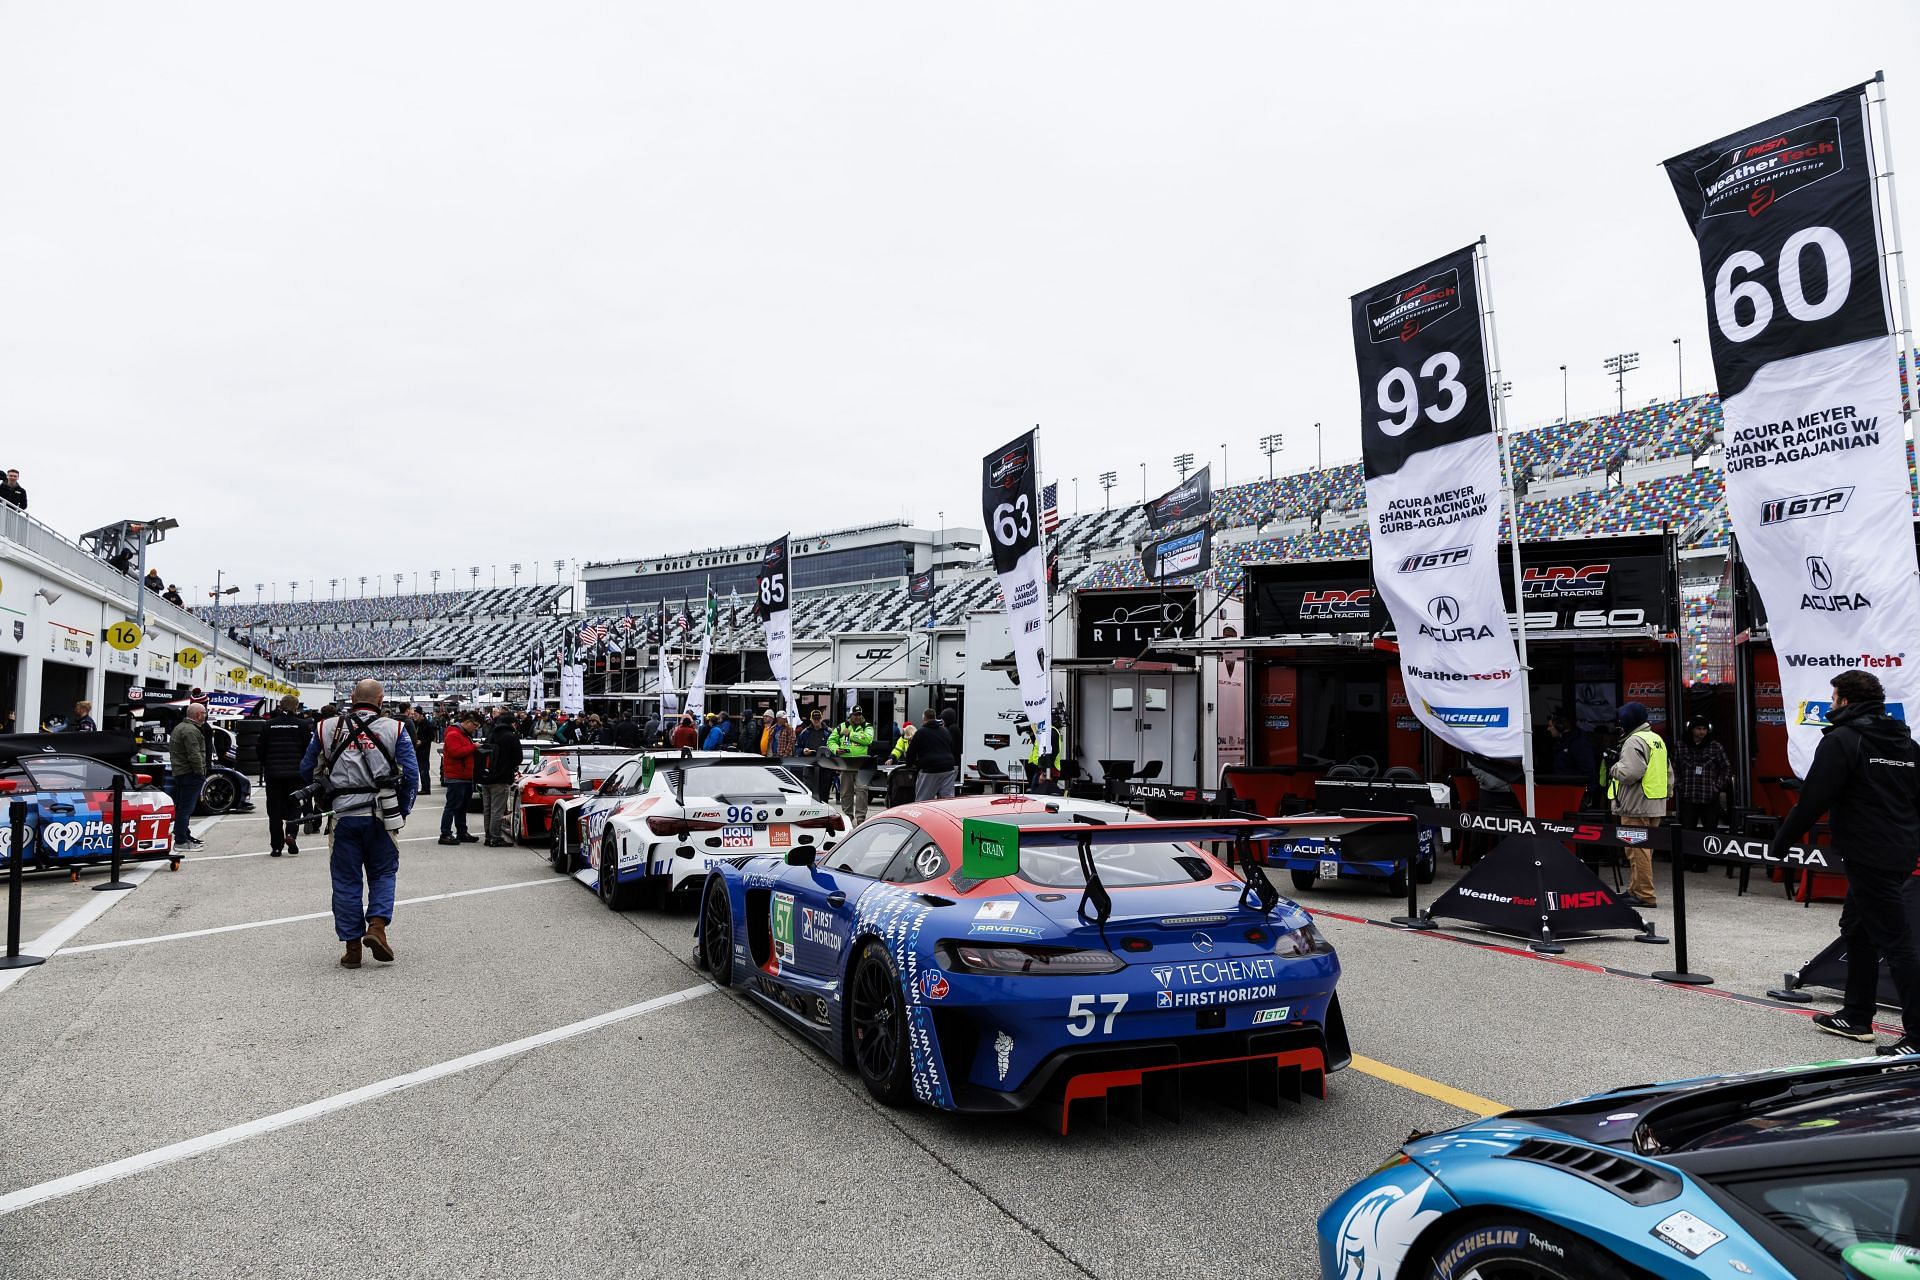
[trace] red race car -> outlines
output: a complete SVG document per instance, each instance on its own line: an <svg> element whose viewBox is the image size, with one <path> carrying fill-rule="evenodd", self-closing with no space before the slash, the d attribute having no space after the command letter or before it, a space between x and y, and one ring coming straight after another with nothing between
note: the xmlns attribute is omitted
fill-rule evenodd
<svg viewBox="0 0 1920 1280"><path fill-rule="evenodd" d="M554 746L541 751L535 762L522 772L513 787L513 830L516 839L525 842L548 839L552 833L553 806L557 800L594 791L617 767L641 753L611 745Z"/></svg>
<svg viewBox="0 0 1920 1280"><path fill-rule="evenodd" d="M167 860L176 870L180 860L173 843L174 808L168 794L153 787L150 775L131 771L133 744L126 736L103 733L76 733L56 735L0 735L0 866L4 866L16 844L10 813L14 803L22 804L22 822L17 843L23 856L23 869L68 871L77 876L79 866L107 862L113 857L113 798L117 779L120 793L119 854L124 861Z"/></svg>

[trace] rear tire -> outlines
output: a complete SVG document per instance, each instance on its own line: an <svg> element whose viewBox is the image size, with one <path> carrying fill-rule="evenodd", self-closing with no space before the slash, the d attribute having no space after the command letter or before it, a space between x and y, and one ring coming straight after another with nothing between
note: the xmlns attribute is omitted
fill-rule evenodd
<svg viewBox="0 0 1920 1280"><path fill-rule="evenodd" d="M571 874L574 869L571 865L572 857L566 850L562 824L556 822L552 828L549 853L549 861L555 871L564 875Z"/></svg>
<svg viewBox="0 0 1920 1280"><path fill-rule="evenodd" d="M725 884L720 878L709 879L703 898L701 943L699 957L700 967L708 972L715 982L724 987L731 985L733 961L731 908Z"/></svg>
<svg viewBox="0 0 1920 1280"><path fill-rule="evenodd" d="M1296 890L1305 891L1313 889L1317 879L1317 873L1299 870L1292 870L1290 874L1293 886Z"/></svg>
<svg viewBox="0 0 1920 1280"><path fill-rule="evenodd" d="M628 908L632 891L618 882L618 851L613 835L609 833L603 838L597 885L601 901L611 910L618 912Z"/></svg>
<svg viewBox="0 0 1920 1280"><path fill-rule="evenodd" d="M1613 1256L1578 1235L1519 1213L1494 1211L1460 1216L1433 1234L1432 1243L1402 1269L1401 1275L1423 1278L1476 1273L1504 1280L1628 1280L1628 1273ZM1444 1273L1439 1266L1460 1244L1489 1231L1515 1233L1513 1244L1482 1245L1450 1260Z"/></svg>
<svg viewBox="0 0 1920 1280"><path fill-rule="evenodd" d="M1404 897L1408 891L1408 869L1404 863L1396 866L1386 879L1386 891L1389 896Z"/></svg>
<svg viewBox="0 0 1920 1280"><path fill-rule="evenodd" d="M209 815L222 815L232 809L237 800L237 790L229 778L218 774L209 774L204 782L196 812Z"/></svg>
<svg viewBox="0 0 1920 1280"><path fill-rule="evenodd" d="M1436 877L1437 867L1437 857L1433 856L1422 857L1416 864L1416 877L1419 884L1428 885L1433 883Z"/></svg>
<svg viewBox="0 0 1920 1280"><path fill-rule="evenodd" d="M907 1003L885 949L878 941L869 940L856 959L849 984L849 1043L855 1068L870 1094L886 1106L899 1107L911 1102L911 1062L907 1031Z"/></svg>

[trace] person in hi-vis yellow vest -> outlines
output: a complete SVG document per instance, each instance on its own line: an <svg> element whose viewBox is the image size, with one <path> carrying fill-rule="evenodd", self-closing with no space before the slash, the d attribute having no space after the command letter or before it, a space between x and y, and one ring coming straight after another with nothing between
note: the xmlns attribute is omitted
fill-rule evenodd
<svg viewBox="0 0 1920 1280"><path fill-rule="evenodd" d="M1621 707L1617 717L1625 733L1616 756L1607 765L1609 801L1621 826L1651 828L1659 826L1667 814L1674 783L1666 744L1649 725L1649 709L1643 704L1630 701ZM1655 907L1657 900L1652 874L1652 852L1646 846L1628 846L1625 851L1630 870L1628 894L1638 907Z"/></svg>

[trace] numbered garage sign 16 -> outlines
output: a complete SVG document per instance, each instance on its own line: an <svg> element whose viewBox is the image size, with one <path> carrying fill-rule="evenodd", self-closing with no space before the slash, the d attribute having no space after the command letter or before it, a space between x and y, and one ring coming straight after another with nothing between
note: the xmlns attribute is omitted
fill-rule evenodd
<svg viewBox="0 0 1920 1280"><path fill-rule="evenodd" d="M123 620L109 625L105 631L105 641L111 648L123 652L128 652L137 648L142 640L143 633L141 627L133 620Z"/></svg>

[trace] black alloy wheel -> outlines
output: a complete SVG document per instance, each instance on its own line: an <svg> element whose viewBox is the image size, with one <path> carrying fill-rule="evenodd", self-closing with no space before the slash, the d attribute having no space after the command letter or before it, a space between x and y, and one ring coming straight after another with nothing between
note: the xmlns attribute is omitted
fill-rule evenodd
<svg viewBox="0 0 1920 1280"><path fill-rule="evenodd" d="M232 809L237 800L237 790L230 779L221 774L209 774L204 782L196 812L211 815L222 815Z"/></svg>
<svg viewBox="0 0 1920 1280"><path fill-rule="evenodd" d="M723 988L731 984L733 956L732 951L732 924L730 904L725 884L715 876L708 883L703 902L700 957L700 965Z"/></svg>
<svg viewBox="0 0 1920 1280"><path fill-rule="evenodd" d="M1555 1225L1510 1212L1468 1214L1443 1226L1418 1258L1410 1259L1401 1275L1471 1280L1628 1280L1628 1273L1610 1254L1590 1242Z"/></svg>
<svg viewBox="0 0 1920 1280"><path fill-rule="evenodd" d="M618 882L618 847L614 834L609 830L603 837L599 863L598 890L601 900L612 910L617 912L625 909L628 904L629 891Z"/></svg>
<svg viewBox="0 0 1920 1280"><path fill-rule="evenodd" d="M557 822L552 824L549 855L549 860L554 870L561 874L572 874L571 856L566 851L566 842L564 832L564 824Z"/></svg>
<svg viewBox="0 0 1920 1280"><path fill-rule="evenodd" d="M887 1106L902 1106L911 1099L911 1087L906 1004L884 947L877 941L869 941L857 959L850 987L850 1015L853 1059L858 1073L871 1095Z"/></svg>

